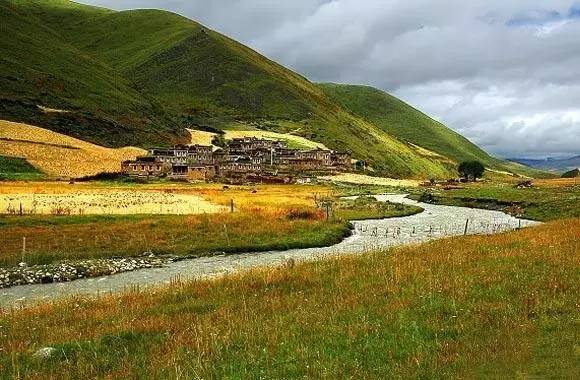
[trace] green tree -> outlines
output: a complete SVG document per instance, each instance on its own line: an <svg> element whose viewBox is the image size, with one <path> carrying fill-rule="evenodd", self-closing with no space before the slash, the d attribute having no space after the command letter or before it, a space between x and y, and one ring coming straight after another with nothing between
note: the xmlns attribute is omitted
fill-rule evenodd
<svg viewBox="0 0 580 380"><path fill-rule="evenodd" d="M485 167L481 162L477 161L464 161L459 166L458 171L461 176L467 180L475 180L482 177L485 171Z"/></svg>

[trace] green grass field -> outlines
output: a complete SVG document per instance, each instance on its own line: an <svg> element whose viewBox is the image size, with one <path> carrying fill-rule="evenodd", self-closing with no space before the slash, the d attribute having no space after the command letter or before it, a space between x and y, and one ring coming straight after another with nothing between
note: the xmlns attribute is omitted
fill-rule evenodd
<svg viewBox="0 0 580 380"><path fill-rule="evenodd" d="M423 209L419 207L378 201L373 197L366 197L362 196L354 200L340 200L335 204L336 210L334 216L343 220L355 220L378 219L405 216L419 213L423 211Z"/></svg>
<svg viewBox="0 0 580 380"><path fill-rule="evenodd" d="M580 290L579 241L580 224L577 219L550 223L540 227L493 236L476 236L442 240L423 245L280 268L255 270L212 281L179 282L155 292L132 292L95 301L75 299L24 310L7 310L0 314L0 373L5 378L276 378L575 378L580 370L578 308L577 302ZM56 355L46 360L32 358L35 351L47 346L56 348Z"/></svg>
<svg viewBox="0 0 580 380"><path fill-rule="evenodd" d="M412 190L414 194L413 198L418 199L425 193L431 194L436 203L461 206L496 209L518 214L525 218L540 221L546 221L567 218L580 218L580 186L570 184L562 186L551 186L548 179L548 185L534 186L530 188L516 188L513 182L507 183L499 183L495 182L483 184L471 184L462 189L450 190Z"/></svg>
<svg viewBox="0 0 580 380"><path fill-rule="evenodd" d="M42 173L34 167L24 159L11 157L0 156L0 180L34 180L42 178Z"/></svg>

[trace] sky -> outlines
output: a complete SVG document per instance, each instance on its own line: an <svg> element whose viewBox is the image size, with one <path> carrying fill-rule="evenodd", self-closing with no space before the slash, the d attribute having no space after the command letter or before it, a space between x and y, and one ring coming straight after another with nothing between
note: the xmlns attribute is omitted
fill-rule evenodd
<svg viewBox="0 0 580 380"><path fill-rule="evenodd" d="M82 0L82 2L116 9L157 8L176 12L236 39L314 81L371 85L396 95L462 134L489 152L501 157L525 157L529 158L562 157L580 154L580 1L544 0L302 0L283 1L262 0Z"/></svg>

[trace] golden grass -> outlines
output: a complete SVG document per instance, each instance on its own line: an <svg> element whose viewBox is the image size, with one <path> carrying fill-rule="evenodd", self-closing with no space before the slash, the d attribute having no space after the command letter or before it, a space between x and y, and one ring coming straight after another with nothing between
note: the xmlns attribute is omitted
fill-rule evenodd
<svg viewBox="0 0 580 380"><path fill-rule="evenodd" d="M215 205L198 196L155 191L117 190L80 190L73 192L69 192L61 194L20 194L16 193L8 194L0 194L0 214L19 214L22 209L23 214L46 215L134 215L141 214L162 215L166 214L177 215L184 215L223 212L227 208Z"/></svg>
<svg viewBox="0 0 580 380"><path fill-rule="evenodd" d="M187 130L190 134L191 138L190 143L196 145L203 145L207 146L212 145L212 141L216 134L211 132L203 131L192 129L187 129Z"/></svg>
<svg viewBox="0 0 580 380"><path fill-rule="evenodd" d="M9 122L0 120L0 155L24 158L39 170L51 176L71 178L94 175L103 172L121 172L121 161L132 159L146 152L142 149L131 147L115 149L103 147L45 129L25 124Z"/></svg>
<svg viewBox="0 0 580 380"><path fill-rule="evenodd" d="M350 173L336 175L319 177L320 179L327 180L333 182L337 182L354 184L365 185L391 186L396 187L418 187L421 182L417 180L404 180L388 178L378 177L374 177L365 175Z"/></svg>
<svg viewBox="0 0 580 380"><path fill-rule="evenodd" d="M292 143L301 147L314 149L317 148L323 149L327 149L325 145L321 143L315 142L306 138L288 133L284 134L266 131L256 130L225 130L225 139L230 140L236 138L252 137L287 141L291 144Z"/></svg>
<svg viewBox="0 0 580 380"><path fill-rule="evenodd" d="M54 206L72 207L74 209L86 204L86 208L100 214L129 214L141 210L139 203L143 204L143 209L155 214L168 214L177 208L182 209L182 213L193 213L190 211L215 212L230 206L232 199L236 210L243 211L253 211L257 209L274 213L291 208L311 208L315 206L314 197L332 195L334 190L320 185L270 185L240 186L198 183L193 184L183 183L121 184L87 182L71 184L60 182L8 182L0 183L0 213L4 213L9 203L18 207L18 198L26 201L25 205L29 205L34 196L37 201L48 202L47 210ZM97 212L103 207L104 212Z"/></svg>
<svg viewBox="0 0 580 380"><path fill-rule="evenodd" d="M540 187L544 187L548 188L553 187L568 187L578 185L580 185L580 178L558 178L554 179L537 179L533 180L533 185Z"/></svg>
<svg viewBox="0 0 580 380"><path fill-rule="evenodd" d="M171 286L144 292L136 291L92 301L77 299L20 310L6 310L0 318L0 325L8 326L0 336L0 369L11 375L67 378L82 377L315 378L520 378L571 378L578 373L578 336L579 253L580 219L574 219L495 236L474 236L449 239L389 251L280 268L259 269L217 279L184 283L177 281ZM41 347L52 346L62 350L52 361L34 361L30 355Z"/></svg>
<svg viewBox="0 0 580 380"><path fill-rule="evenodd" d="M225 130L224 138L227 140L231 140L235 138L253 137L274 140L279 140L286 141L290 144L305 149L313 149L318 148L323 149L327 149L324 144L315 142L306 138L288 133L285 134L273 132L257 130ZM212 141L216 134L210 132L188 129L191 136L191 144L208 145L212 145Z"/></svg>

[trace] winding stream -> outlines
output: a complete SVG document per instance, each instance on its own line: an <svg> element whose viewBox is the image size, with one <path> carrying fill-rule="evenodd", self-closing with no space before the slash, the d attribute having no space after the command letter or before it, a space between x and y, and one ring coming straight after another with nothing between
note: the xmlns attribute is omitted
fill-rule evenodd
<svg viewBox="0 0 580 380"><path fill-rule="evenodd" d="M410 216L379 220L357 221L353 222L355 229L352 235L340 243L330 247L249 253L223 256L215 256L175 262L161 268L146 269L103 277L84 279L66 283L18 286L0 290L0 307L11 307L29 303L48 301L73 295L96 296L125 290L136 287L140 289L167 284L177 278L184 280L196 278L209 278L253 267L281 265L291 259L298 261L314 260L333 255L362 253L372 250L413 243L417 243L439 238L466 234L491 234L535 225L539 222L520 219L507 215L503 212L460 207L428 204L417 202L399 195L378 195L377 200L421 206L425 212Z"/></svg>

